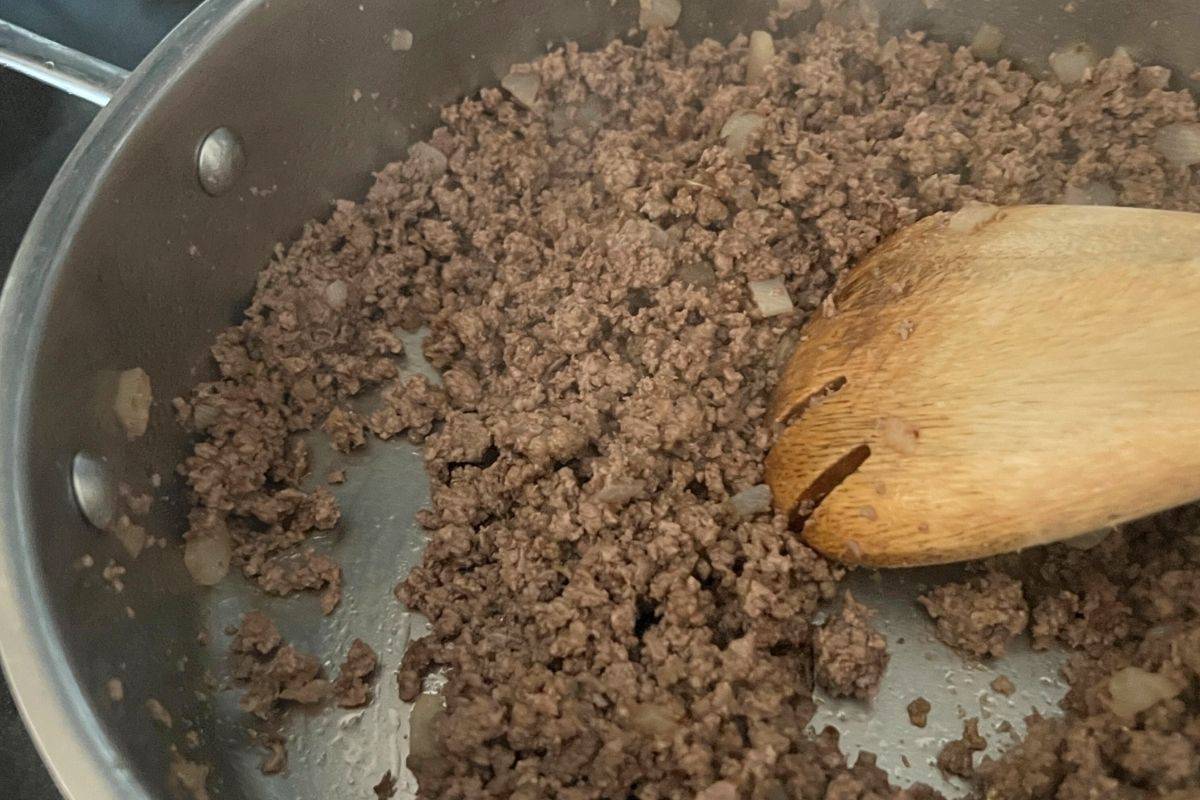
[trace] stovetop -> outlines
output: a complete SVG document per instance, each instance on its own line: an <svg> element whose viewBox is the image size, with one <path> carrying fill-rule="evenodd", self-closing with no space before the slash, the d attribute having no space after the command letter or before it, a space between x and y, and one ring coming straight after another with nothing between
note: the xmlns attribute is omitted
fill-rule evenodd
<svg viewBox="0 0 1200 800"><path fill-rule="evenodd" d="M97 111L88 103L47 88L22 75L0 67L0 281L4 277L27 226L57 170ZM0 18L127 69L132 69L159 40L199 2L193 0L59 0L5 0L0 6ZM62 800L27 735L6 684L0 680L0 798L19 800Z"/></svg>

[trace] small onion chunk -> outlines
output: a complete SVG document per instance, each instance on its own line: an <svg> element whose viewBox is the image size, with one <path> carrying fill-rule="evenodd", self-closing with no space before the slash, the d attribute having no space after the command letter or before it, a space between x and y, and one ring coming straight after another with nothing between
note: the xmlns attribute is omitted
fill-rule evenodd
<svg viewBox="0 0 1200 800"><path fill-rule="evenodd" d="M766 121L762 116L748 112L735 112L724 124L720 133L721 138L725 140L727 148L734 153L741 155L745 153L753 136L762 129Z"/></svg>
<svg viewBox="0 0 1200 800"><path fill-rule="evenodd" d="M1087 551L1097 546L1107 539L1114 529L1112 528L1108 528L1085 533L1062 541L1065 546L1073 549Z"/></svg>
<svg viewBox="0 0 1200 800"><path fill-rule="evenodd" d="M1200 163L1200 123L1181 123L1169 124L1158 130L1154 138L1153 147L1170 163L1177 166L1189 166Z"/></svg>
<svg viewBox="0 0 1200 800"><path fill-rule="evenodd" d="M768 69L775 59L776 52L774 42L771 34L765 31L757 30L750 35L746 72L746 83L758 83L764 81Z"/></svg>
<svg viewBox="0 0 1200 800"><path fill-rule="evenodd" d="M145 528L132 522L128 515L121 514L112 526L112 532L132 559L136 559L141 553L147 542L147 534Z"/></svg>
<svg viewBox="0 0 1200 800"><path fill-rule="evenodd" d="M711 264L704 262L692 262L680 268L677 273L677 278L685 283L693 286L708 287L715 286L717 280L715 271Z"/></svg>
<svg viewBox="0 0 1200 800"><path fill-rule="evenodd" d="M197 401L192 407L192 427L198 432L203 432L207 431L215 425L220 419L220 409L215 405L201 401Z"/></svg>
<svg viewBox="0 0 1200 800"><path fill-rule="evenodd" d="M670 741L678 731L680 726L676 716L668 706L662 704L648 703L639 703L631 707L629 715L630 727L647 736L661 740Z"/></svg>
<svg viewBox="0 0 1200 800"><path fill-rule="evenodd" d="M1150 708L1158 702L1176 697L1182 688L1167 676L1131 666L1117 671L1109 678L1109 691L1112 697L1110 708L1115 715L1127 720L1133 720L1137 714Z"/></svg>
<svg viewBox="0 0 1200 800"><path fill-rule="evenodd" d="M184 563L196 584L204 586L212 586L220 582L228 573L231 559L231 543L227 532L215 529L189 532L184 551Z"/></svg>
<svg viewBox="0 0 1200 800"><path fill-rule="evenodd" d="M512 95L516 101L527 108L534 108L540 88L540 78L537 74L525 72L509 72L501 81L501 86Z"/></svg>
<svg viewBox="0 0 1200 800"><path fill-rule="evenodd" d="M173 746L170 751L172 760L167 775L167 783L170 790L175 795L194 798L194 800L206 800L210 796L207 789L207 779L212 767L208 765L191 761L183 757Z"/></svg>
<svg viewBox="0 0 1200 800"><path fill-rule="evenodd" d="M640 218L627 220L620 229L620 235L632 241L644 243L658 249L667 249L670 245L670 235L659 226L648 220Z"/></svg>
<svg viewBox="0 0 1200 800"><path fill-rule="evenodd" d="M422 693L415 700L410 714L409 753L406 765L415 772L420 773L436 767L444 761L446 756L438 739L436 727L445 710L445 703L441 694Z"/></svg>
<svg viewBox="0 0 1200 800"><path fill-rule="evenodd" d="M719 781L712 784L700 792L695 796L695 800L736 800L738 796L736 786L732 783L728 781Z"/></svg>
<svg viewBox="0 0 1200 800"><path fill-rule="evenodd" d="M148 427L150 407L152 402L152 393L150 379L147 373L138 366L120 373L118 377L116 394L113 407L116 415L126 433L127 439L131 441L144 435Z"/></svg>
<svg viewBox="0 0 1200 800"><path fill-rule="evenodd" d="M1049 59L1050 65L1055 74L1062 83L1066 85L1074 84L1089 78L1091 69L1097 62L1097 57L1094 51L1086 44L1078 43L1057 50L1050 54Z"/></svg>
<svg viewBox="0 0 1200 800"><path fill-rule="evenodd" d="M393 51L407 51L412 48L414 41L414 36L412 32L406 29L401 29L397 28L392 31L389 37L389 45Z"/></svg>
<svg viewBox="0 0 1200 800"><path fill-rule="evenodd" d="M748 519L771 510L772 502L772 494L769 486L765 484L758 484L741 491L730 497L728 503L729 507L739 519Z"/></svg>
<svg viewBox="0 0 1200 800"><path fill-rule="evenodd" d="M795 13L808 10L811 6L813 0L776 0L776 9L775 14L777 18L782 19L790 18Z"/></svg>
<svg viewBox="0 0 1200 800"><path fill-rule="evenodd" d="M793 311L794 307L782 277L750 282L750 288L753 300L764 317L773 317Z"/></svg>
<svg viewBox="0 0 1200 800"><path fill-rule="evenodd" d="M1069 185L1065 188L1061 202L1070 205L1086 205L1113 206L1117 204L1118 198L1116 191L1108 184L1092 181L1079 186Z"/></svg>
<svg viewBox="0 0 1200 800"><path fill-rule="evenodd" d="M672 28L677 22L681 14L682 8L680 0L639 0L639 27L644 31L656 28Z"/></svg>
<svg viewBox="0 0 1200 800"><path fill-rule="evenodd" d="M622 506L644 493L644 485L642 481L635 480L622 482L616 481L610 481L596 493L595 499L602 504L617 507Z"/></svg>
<svg viewBox="0 0 1200 800"><path fill-rule="evenodd" d="M971 233L995 217L999 210L997 206L973 201L969 201L959 210L952 214L947 224L947 229L952 232L966 234Z"/></svg>
<svg viewBox="0 0 1200 800"><path fill-rule="evenodd" d="M331 308L336 310L344 308L348 299L348 287L344 280L337 279L327 284L324 290L325 300Z"/></svg>
<svg viewBox="0 0 1200 800"><path fill-rule="evenodd" d="M417 142L408 149L408 154L411 164L430 180L435 180L444 175L448 168L448 159L442 151L426 142Z"/></svg>
<svg viewBox="0 0 1200 800"><path fill-rule="evenodd" d="M896 37L890 37L881 47L875 59L876 65L884 65L894 60L897 56L899 52L899 43Z"/></svg>
<svg viewBox="0 0 1200 800"><path fill-rule="evenodd" d="M1003 40L1003 34L997 27L988 23L983 23L975 34L971 42L970 49L977 58L984 59L995 59L999 57L999 50Z"/></svg>

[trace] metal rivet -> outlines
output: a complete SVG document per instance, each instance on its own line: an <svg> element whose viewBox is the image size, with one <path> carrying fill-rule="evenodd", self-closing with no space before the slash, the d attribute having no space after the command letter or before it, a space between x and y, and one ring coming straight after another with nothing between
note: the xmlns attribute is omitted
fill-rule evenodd
<svg viewBox="0 0 1200 800"><path fill-rule="evenodd" d="M71 483L76 503L83 515L91 525L99 529L107 529L115 518L117 509L115 482L110 468L106 460L81 451L74 456L72 463Z"/></svg>
<svg viewBox="0 0 1200 800"><path fill-rule="evenodd" d="M197 171L200 184L207 193L213 196L223 195L233 187L245 164L245 153L241 139L234 131L227 127L221 127L212 131L200 145L197 161Z"/></svg>

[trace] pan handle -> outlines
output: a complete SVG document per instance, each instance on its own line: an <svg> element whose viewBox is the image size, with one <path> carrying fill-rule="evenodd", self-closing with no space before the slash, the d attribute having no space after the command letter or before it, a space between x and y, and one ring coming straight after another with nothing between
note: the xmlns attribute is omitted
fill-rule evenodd
<svg viewBox="0 0 1200 800"><path fill-rule="evenodd" d="M60 44L21 27L0 20L0 64L22 73L38 81L102 107L107 103L129 75L128 71Z"/></svg>

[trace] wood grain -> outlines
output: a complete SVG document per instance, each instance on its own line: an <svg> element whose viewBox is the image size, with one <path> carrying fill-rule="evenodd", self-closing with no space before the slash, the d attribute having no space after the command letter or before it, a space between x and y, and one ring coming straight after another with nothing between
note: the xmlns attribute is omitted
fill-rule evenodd
<svg viewBox="0 0 1200 800"><path fill-rule="evenodd" d="M857 448L870 448L865 461L829 493L807 521L802 536L818 550L847 561L880 566L931 564L974 558L1057 540L1129 520L1200 497L1200 215L1126 208L1021 205L998 210L977 208L926 218L888 240L853 269L834 297L836 314L810 322L773 396L772 418L788 423L767 458L766 475L779 509L793 514L825 472ZM829 385L844 378L844 385L816 404L805 404Z"/></svg>

